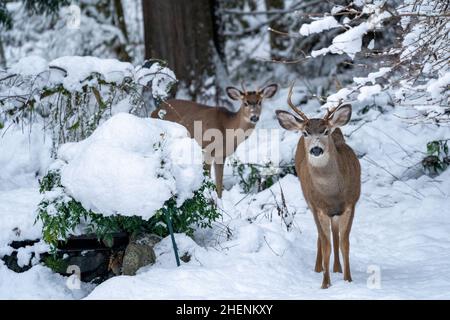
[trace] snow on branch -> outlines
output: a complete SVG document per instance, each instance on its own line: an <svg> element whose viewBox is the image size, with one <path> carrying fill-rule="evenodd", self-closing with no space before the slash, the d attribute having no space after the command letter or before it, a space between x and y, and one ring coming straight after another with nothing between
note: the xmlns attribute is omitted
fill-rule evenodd
<svg viewBox="0 0 450 320"><path fill-rule="evenodd" d="M300 29L299 33L304 36L308 36L311 34L316 33L320 33L326 30L330 30L330 29L339 27L341 26L336 19L332 16L328 16L321 19L316 20L308 24L303 24Z"/></svg>
<svg viewBox="0 0 450 320"><path fill-rule="evenodd" d="M142 94L144 88L148 88L156 102L165 99L176 80L174 73L160 61L148 61L142 66L135 66L126 62L121 62L115 59L104 59L88 56L71 56L61 57L49 62L40 57L30 56L22 59L6 71L0 74L0 123L23 121L29 123L41 119L48 123L48 128L53 134L53 144L54 150L61 143L83 139L90 135L97 126L112 115L119 112L127 112L137 114L148 114Z"/></svg>
<svg viewBox="0 0 450 320"><path fill-rule="evenodd" d="M313 50L307 58L314 58L328 54L345 54L353 60L360 57L369 57L376 56L380 58L382 65L370 67L373 71L365 77L354 77L354 83L328 98L324 107L329 107L338 103L355 99L362 101L387 90L395 99L396 104L411 107L418 113L418 118L431 119L435 122L450 122L450 116L450 75L449 67L450 55L450 37L450 9L446 0L405 0L395 3L376 0L370 3L366 1L355 1L348 6L334 6L330 12L321 14L313 14L316 20L301 27L300 34L306 36L341 26L347 30L334 36L330 45L318 50ZM372 31L388 31L386 21L394 25L396 30L400 30L400 38L394 46L374 50L375 38L368 42L367 47L363 47L363 38ZM335 19L341 16L345 18Z"/></svg>
<svg viewBox="0 0 450 320"><path fill-rule="evenodd" d="M318 50L312 51L311 56L315 57L329 53L342 54L347 54L350 58L354 59L356 54L360 52L362 48L362 37L370 31L375 29L381 27L381 23L384 19L388 18L392 15L387 12L381 12L377 9L376 12L370 16L367 20L354 27L352 27L348 30L343 33L338 35L333 39L332 43L329 47Z"/></svg>

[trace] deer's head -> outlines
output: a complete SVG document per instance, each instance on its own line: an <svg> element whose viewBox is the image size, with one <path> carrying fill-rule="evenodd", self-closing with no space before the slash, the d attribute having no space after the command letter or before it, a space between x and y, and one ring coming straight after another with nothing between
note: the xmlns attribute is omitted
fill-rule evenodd
<svg viewBox="0 0 450 320"><path fill-rule="evenodd" d="M242 84L242 91L234 87L227 87L226 92L230 99L238 101L241 101L240 111L243 113L244 119L248 122L255 124L257 123L260 117L262 103L264 99L270 98L274 96L278 89L278 84L270 84L263 88L255 91L247 91Z"/></svg>
<svg viewBox="0 0 450 320"><path fill-rule="evenodd" d="M292 90L292 85L289 91L287 102L291 108L299 117L285 111L280 110L276 110L276 115L281 126L287 130L298 131L302 132L305 143L305 151L308 155L309 162L313 165L318 166L326 164L330 154L330 148L333 143L332 134L336 128L346 125L350 120L352 111L351 104L339 105L335 108L329 109L323 118L309 118L298 108L291 102Z"/></svg>

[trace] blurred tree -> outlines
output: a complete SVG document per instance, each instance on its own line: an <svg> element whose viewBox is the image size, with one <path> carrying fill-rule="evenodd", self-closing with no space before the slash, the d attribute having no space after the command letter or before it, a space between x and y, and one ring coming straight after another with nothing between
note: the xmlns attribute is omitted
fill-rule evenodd
<svg viewBox="0 0 450 320"><path fill-rule="evenodd" d="M29 55L38 55L49 60L68 55L90 55L105 58L116 58L122 61L128 61L140 64L143 60L143 35L141 10L142 10L141 0L99 0L95 1L89 0L65 1L67 0L35 1L28 0L14 1L15 5L7 5L6 1L0 0L0 5L4 4L4 11L11 19L11 29L5 23L0 25L0 66L11 65L23 57ZM2 46L5 52L2 56Z"/></svg>
<svg viewBox="0 0 450 320"><path fill-rule="evenodd" d="M273 32L269 32L271 53L271 58L277 60L281 59L283 51L287 49L287 42L285 37L281 37ZM266 6L266 10L269 11L283 10L285 7L285 0L265 0ZM286 29L286 26L282 22L284 21L281 19L277 19L270 22L269 27L276 31L281 31Z"/></svg>
<svg viewBox="0 0 450 320"><path fill-rule="evenodd" d="M11 28L12 26L12 18L10 14L7 10L6 5L6 1L2 0L0 0L0 26L2 25L8 28Z"/></svg>
<svg viewBox="0 0 450 320"><path fill-rule="evenodd" d="M36 14L52 14L57 13L60 7L69 5L71 1L69 0L23 0L25 7L29 13ZM6 7L7 0L0 0L0 25L3 25L8 28L12 28L12 18Z"/></svg>
<svg viewBox="0 0 450 320"><path fill-rule="evenodd" d="M57 13L60 7L70 4L70 0L24 0L25 7L27 11L31 14L52 14ZM8 30L13 27L13 21L12 17L10 13L7 9L7 0L0 0L0 28L2 27ZM5 68L6 66L6 61L1 34L0 35L0 67Z"/></svg>
<svg viewBox="0 0 450 320"><path fill-rule="evenodd" d="M194 1L176 0L148 0L142 1L143 5L145 48L145 57L162 59L168 62L168 66L173 70L180 81L180 87L187 90L187 94L197 101L203 100L218 99L218 89L217 79L222 78L216 75L225 69L220 68L220 59L218 53L220 46L216 43L220 41L217 36L214 11L216 4L214 0L198 0Z"/></svg>

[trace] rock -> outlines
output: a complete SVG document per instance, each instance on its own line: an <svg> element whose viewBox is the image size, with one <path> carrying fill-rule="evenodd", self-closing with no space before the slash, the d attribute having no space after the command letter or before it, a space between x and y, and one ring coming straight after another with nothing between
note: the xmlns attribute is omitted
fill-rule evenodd
<svg viewBox="0 0 450 320"><path fill-rule="evenodd" d="M190 262L191 258L191 254L190 256L189 252L185 252L180 258L180 260L186 263Z"/></svg>
<svg viewBox="0 0 450 320"><path fill-rule="evenodd" d="M130 240L130 243L134 243L143 245L147 245L153 248L156 244L160 242L162 239L161 237L155 234L139 234L136 236L132 236Z"/></svg>
<svg viewBox="0 0 450 320"><path fill-rule="evenodd" d="M21 273L31 269L32 265L31 262L31 258L29 264L23 266L19 266L18 263L17 255L17 251L13 251L10 255L6 255L1 258L4 262L6 266L7 267L11 270L18 273ZM32 253L32 258L34 257L34 253Z"/></svg>
<svg viewBox="0 0 450 320"><path fill-rule="evenodd" d="M160 241L162 237L152 234L142 234L131 238L130 242L125 251L123 258L122 270L122 274L127 275L135 275L138 269L144 266L146 266L154 263L156 259L155 253L153 249L154 245Z"/></svg>
<svg viewBox="0 0 450 320"><path fill-rule="evenodd" d="M101 251L89 250L84 252L80 255L69 255L69 257L63 260L69 265L77 266L81 272L81 279L88 282L106 273L108 264L109 252L107 251Z"/></svg>
<svg viewBox="0 0 450 320"><path fill-rule="evenodd" d="M120 252L111 253L109 261L108 270L112 271L116 276L121 274L121 272L123 261L124 252L122 251L118 251Z"/></svg>
<svg viewBox="0 0 450 320"><path fill-rule="evenodd" d="M79 236L72 236L66 241L62 241L58 244L58 248L55 255L48 253L41 253L38 257L40 262L54 271L62 275L67 276L72 273L68 271L68 267L77 267L80 272L81 281L86 282L90 282L98 284L116 275L120 275L124 251L129 242L129 238L128 233L116 233L112 235L112 241L108 246L103 242L98 241L98 237L94 234L90 234ZM14 241L8 244L13 249L11 253L0 258L0 264L3 259L6 266L14 272L24 272L28 270L32 267L31 260L36 259L34 253L31 254L30 264L22 266L18 266L18 249L30 246L40 241L39 239L33 239L31 240ZM150 237L141 240L153 245L157 241L155 237Z"/></svg>

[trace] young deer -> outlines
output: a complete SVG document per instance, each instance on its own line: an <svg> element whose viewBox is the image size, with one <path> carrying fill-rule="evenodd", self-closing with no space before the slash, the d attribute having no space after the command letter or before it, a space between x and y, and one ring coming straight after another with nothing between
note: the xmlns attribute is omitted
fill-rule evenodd
<svg viewBox="0 0 450 320"><path fill-rule="evenodd" d="M263 100L274 96L278 88L278 84L270 84L262 89L254 91L247 91L242 85L242 91L234 87L226 87L227 94L232 100L241 101L241 105L238 111L232 111L224 107L219 106L215 107L204 105L191 101L172 99L165 102L159 108L152 112L151 117L156 118L160 118L178 123L186 127L192 137L197 141L204 151L204 159L207 171L210 171L211 164L214 162L216 184L218 197L221 198L222 194L222 188L224 164L226 158L234 153L238 145L246 139L252 132L259 119Z"/></svg>
<svg viewBox="0 0 450 320"><path fill-rule="evenodd" d="M317 254L315 272L324 272L323 277L322 288L327 288L331 285L329 270L329 266L331 251L331 244L330 227L332 232L334 255L334 261L333 272L342 272L339 256L339 246L344 260L344 281L352 281L350 272L349 253L350 248L349 237L353 219L355 207L360 195L360 164L353 150L346 144L342 133L339 127L346 125L350 119L352 110L350 105L340 105L328 111L324 117L309 119L300 109L295 107L291 101L292 91L291 85L287 101L291 108L300 118L286 111L276 110L279 125L288 130L302 131L303 135L298 142L295 160L295 167L299 177L304 197L313 214L318 231Z"/></svg>

